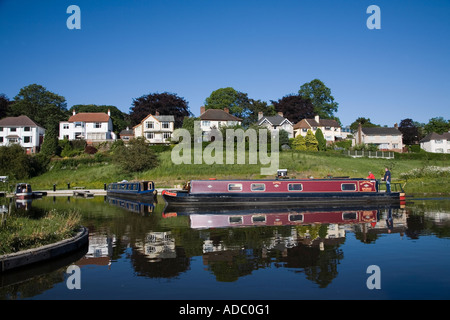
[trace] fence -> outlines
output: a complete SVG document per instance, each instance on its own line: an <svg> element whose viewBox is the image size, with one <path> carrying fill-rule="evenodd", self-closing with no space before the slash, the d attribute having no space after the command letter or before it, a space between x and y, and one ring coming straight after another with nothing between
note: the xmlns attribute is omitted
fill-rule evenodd
<svg viewBox="0 0 450 320"><path fill-rule="evenodd" d="M364 151L350 150L349 150L342 152L346 155L353 157L353 158L362 157L376 158L393 159L394 157L394 152L390 151Z"/></svg>

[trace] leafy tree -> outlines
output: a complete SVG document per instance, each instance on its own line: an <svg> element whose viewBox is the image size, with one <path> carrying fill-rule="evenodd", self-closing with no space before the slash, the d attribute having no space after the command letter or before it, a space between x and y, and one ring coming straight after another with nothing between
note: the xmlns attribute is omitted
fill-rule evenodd
<svg viewBox="0 0 450 320"><path fill-rule="evenodd" d="M407 145L417 144L420 139L419 133L419 129L413 121L414 120L408 118L408 119L402 119L398 128L402 133L403 137L403 143Z"/></svg>
<svg viewBox="0 0 450 320"><path fill-rule="evenodd" d="M331 94L331 90L327 87L326 87L324 83L318 79L315 79L310 82L303 84L300 88L299 95L305 99L310 99L314 107L314 112L322 118L328 119L329 118L334 118L333 114L338 111L338 103L334 101L334 97Z"/></svg>
<svg viewBox="0 0 450 320"><path fill-rule="evenodd" d="M279 131L279 142L280 148L284 145L289 145L289 134L285 129L284 131L283 129Z"/></svg>
<svg viewBox="0 0 450 320"><path fill-rule="evenodd" d="M450 130L450 121L446 121L443 117L434 117L436 118L431 118L427 124L425 124L424 129L426 134L428 134L434 132L440 134L442 134Z"/></svg>
<svg viewBox="0 0 450 320"><path fill-rule="evenodd" d="M317 146L319 151L325 151L326 149L326 141L323 134L321 129L319 127L316 131L315 136L317 140L318 144Z"/></svg>
<svg viewBox="0 0 450 320"><path fill-rule="evenodd" d="M227 87L218 89L212 92L209 97L206 98L205 103L205 109L223 109L227 108L231 114L244 120L246 119L250 112L250 100L247 93L243 93L238 91L231 87Z"/></svg>
<svg viewBox="0 0 450 320"><path fill-rule="evenodd" d="M306 143L305 138L301 135L300 134L295 137L292 143L293 149L295 150L302 151L306 151Z"/></svg>
<svg viewBox="0 0 450 320"><path fill-rule="evenodd" d="M257 100L250 99L249 110L248 115L243 119L242 124L244 127L248 127L250 124L258 122L258 118L259 112L262 112L264 116L272 116L276 115L275 106L274 108L273 104L269 105L265 101Z"/></svg>
<svg viewBox="0 0 450 320"><path fill-rule="evenodd" d="M318 142L312 131L309 129L307 132L305 139L306 147L307 150L310 151L317 151L318 149Z"/></svg>
<svg viewBox="0 0 450 320"><path fill-rule="evenodd" d="M175 128L181 128L184 118L188 116L192 116L192 114L189 110L188 104L183 98L179 97L175 94L165 92L163 93L156 93L145 95L133 100L133 107L130 108L130 120L132 126L139 124L144 118L150 114L155 115L157 111L161 115L173 115L175 119Z"/></svg>
<svg viewBox="0 0 450 320"><path fill-rule="evenodd" d="M20 89L19 93L14 99L14 103L10 107L8 112L10 116L26 115L33 120L47 129L51 126L58 126L60 121L67 120L68 113L66 107L67 107L65 98L47 90L45 87L36 84L32 84L21 89Z"/></svg>
<svg viewBox="0 0 450 320"><path fill-rule="evenodd" d="M140 137L130 140L128 146L123 145L118 147L114 150L113 157L113 161L123 170L127 172L139 172L151 169L157 166L158 162L157 157L153 151L148 145L144 138Z"/></svg>
<svg viewBox="0 0 450 320"><path fill-rule="evenodd" d="M195 132L195 123L196 121L200 121L200 118L194 117L185 117L183 121L182 128L188 130L190 134L191 138L191 142L194 142ZM200 132L198 132L198 136L202 137L200 128L197 128L197 130L200 130Z"/></svg>
<svg viewBox="0 0 450 320"><path fill-rule="evenodd" d="M315 115L314 107L309 98L305 98L299 95L287 95L277 101L271 101L275 108L276 112L282 112L284 116L294 124L305 118L313 118Z"/></svg>
<svg viewBox="0 0 450 320"><path fill-rule="evenodd" d="M0 119L6 117L9 107L12 103L5 94L0 94Z"/></svg>
<svg viewBox="0 0 450 320"><path fill-rule="evenodd" d="M114 106L104 105L98 105L91 104L87 105L76 105L72 106L69 110L71 115L74 109L77 113L86 112L90 113L94 112L98 112L107 113L110 109L111 119L112 119L114 132L118 134L122 130L131 125L129 117L126 113L124 113Z"/></svg>
<svg viewBox="0 0 450 320"><path fill-rule="evenodd" d="M359 117L350 125L350 129L353 131L357 131L358 129L359 124L361 124L362 127L379 127L379 125L371 123L371 122L370 118Z"/></svg>
<svg viewBox="0 0 450 320"><path fill-rule="evenodd" d="M46 130L43 143L40 152L41 153L46 156L51 157L59 153L58 132L55 126L53 125L52 125Z"/></svg>
<svg viewBox="0 0 450 320"><path fill-rule="evenodd" d="M0 146L0 175L9 177L9 180L19 180L29 178L31 175L32 169L30 157L26 154L21 146L17 144L14 144L10 146Z"/></svg>

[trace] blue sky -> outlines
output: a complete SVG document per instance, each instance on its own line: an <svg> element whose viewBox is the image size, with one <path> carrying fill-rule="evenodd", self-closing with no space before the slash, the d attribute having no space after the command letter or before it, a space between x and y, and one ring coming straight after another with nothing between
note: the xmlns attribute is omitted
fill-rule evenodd
<svg viewBox="0 0 450 320"><path fill-rule="evenodd" d="M360 116L370 118L374 123L391 126L406 118L425 123L431 118L440 116L450 120L450 18L450 0L397 1L363 0L346 1L326 0L160 0L156 1L132 0L70 0L23 1L17 0L0 0L0 92L13 99L22 87L36 83L66 98L68 107L77 104L113 105L128 113L134 99L149 93L170 92L184 98L189 104L190 110L197 116L206 98L216 89L228 87L247 93L250 98L269 102L297 92L302 84L318 78L330 88L339 106L337 114L343 125L348 125ZM77 4L81 11L81 30L69 30L66 26L67 6ZM373 4L381 8L381 30L369 30L366 25L368 6Z"/></svg>

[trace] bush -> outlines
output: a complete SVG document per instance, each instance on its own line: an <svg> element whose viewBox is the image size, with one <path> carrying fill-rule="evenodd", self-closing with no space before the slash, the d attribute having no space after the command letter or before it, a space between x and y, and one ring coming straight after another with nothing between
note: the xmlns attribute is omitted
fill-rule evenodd
<svg viewBox="0 0 450 320"><path fill-rule="evenodd" d="M151 169L157 166L158 163L157 158L153 150L151 149L143 138L136 138L131 140L128 146L118 146L115 150L113 156L113 160L123 171L128 172L138 172Z"/></svg>

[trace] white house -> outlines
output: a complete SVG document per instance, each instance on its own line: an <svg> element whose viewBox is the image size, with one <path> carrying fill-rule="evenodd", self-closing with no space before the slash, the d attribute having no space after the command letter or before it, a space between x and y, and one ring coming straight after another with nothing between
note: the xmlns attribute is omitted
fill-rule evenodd
<svg viewBox="0 0 450 320"><path fill-rule="evenodd" d="M223 110L217 109L209 109L205 111L205 107L203 105L200 109L200 127L202 131L203 141L210 141L214 138L213 134L214 130L220 130L221 127L231 127L242 124L242 119L230 114L228 107Z"/></svg>
<svg viewBox="0 0 450 320"><path fill-rule="evenodd" d="M317 115L312 119L303 119L294 125L294 137L300 135L305 136L310 129L314 135L319 128L320 128L326 141L329 143L334 142L338 138L342 138L341 127L336 120L328 119L322 119Z"/></svg>
<svg viewBox="0 0 450 320"><path fill-rule="evenodd" d="M170 143L170 139L173 133L175 120L173 115L160 115L157 111L155 115L150 114L146 117L137 125L133 127L134 133L134 137L144 137L149 143L156 144L166 144Z"/></svg>
<svg viewBox="0 0 450 320"><path fill-rule="evenodd" d="M43 141L45 129L26 116L22 115L17 117L8 117L0 120L0 146L7 146L13 144L18 144L24 148L27 153L34 153L38 152Z"/></svg>
<svg viewBox="0 0 450 320"><path fill-rule="evenodd" d="M116 139L116 135L113 131L113 125L109 109L107 113L76 113L74 109L72 116L66 121L60 121L59 136L60 140L66 139L70 140L83 139L89 144L96 142L110 141Z"/></svg>
<svg viewBox="0 0 450 320"><path fill-rule="evenodd" d="M424 137L420 142L420 146L422 150L429 152L438 153L450 153L450 132L446 132L441 135L433 132Z"/></svg>
<svg viewBox="0 0 450 320"><path fill-rule="evenodd" d="M265 127L272 132L275 131L283 130L287 132L289 138L293 138L294 136L293 125L287 118L283 117L283 113L282 112L278 112L278 114L274 116L264 116L262 112L258 112L258 123L256 123L260 126Z"/></svg>

